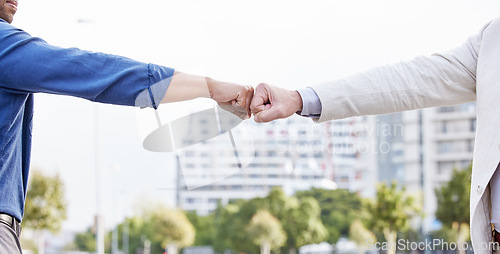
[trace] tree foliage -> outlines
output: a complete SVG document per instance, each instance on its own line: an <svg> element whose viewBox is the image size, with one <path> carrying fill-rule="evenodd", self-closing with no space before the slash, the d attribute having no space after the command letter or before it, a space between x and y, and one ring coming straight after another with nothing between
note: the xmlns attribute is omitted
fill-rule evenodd
<svg viewBox="0 0 500 254"><path fill-rule="evenodd" d="M25 211L23 221L23 226L36 230L48 230L54 233L58 232L61 227L62 221L66 219L66 211L67 203L64 197L64 185L58 174L51 176L44 175L40 171L34 170L31 173L30 180L28 186L28 192L25 205Z"/></svg>
<svg viewBox="0 0 500 254"><path fill-rule="evenodd" d="M366 228L361 221L359 219L354 221L353 222L350 227L349 232L349 238L357 244L358 248L362 249L361 250L360 253L365 253L367 247L367 243L374 243L376 242L376 238L375 234Z"/></svg>
<svg viewBox="0 0 500 254"><path fill-rule="evenodd" d="M359 219L361 216L362 205L361 200L356 194L343 189L331 190L313 188L313 189L307 191L299 192L295 195L300 199L306 197L314 197L321 205L321 219L329 234L328 242L332 244L336 243L340 236L347 236L349 233L350 226L354 220Z"/></svg>
<svg viewBox="0 0 500 254"><path fill-rule="evenodd" d="M472 167L472 163L468 168L460 170L454 169L450 181L449 181L439 188L435 188L435 192L438 206L435 214L436 218L442 222L445 228L451 230L454 239L453 240L459 243L462 242L467 241L470 235L469 223L470 217L470 209L469 211L471 185ZM464 253L464 250L459 250L459 252Z"/></svg>
<svg viewBox="0 0 500 254"><path fill-rule="evenodd" d="M324 226L320 218L320 214L321 210L317 201L314 198L306 197L301 199L299 205L290 211L289 212L290 215L282 218L286 223L286 229L289 238L288 247L294 253L299 247L310 244L322 242L328 238L328 232Z"/></svg>
<svg viewBox="0 0 500 254"><path fill-rule="evenodd" d="M125 219L123 222L116 226L116 230L118 230L117 238L119 249L124 244L124 230L126 233L129 253L142 253L146 241L150 241L150 249L151 253L163 253L167 244L173 244L177 247L183 247L191 245L194 241L195 231L192 225L182 211L175 209L171 209L161 206L153 206L148 210L144 211L140 215ZM92 252L95 251L95 235L89 228L87 231L80 233L75 236L74 242L75 250L80 251ZM105 249L107 252L111 251L111 231L106 234L105 245Z"/></svg>
<svg viewBox="0 0 500 254"><path fill-rule="evenodd" d="M186 216L181 210L163 208L159 208L153 212L151 219L151 224L153 232L154 230L153 240L161 243L162 248L164 248L169 244L173 244L179 247L184 247L193 244L195 236L195 231L193 225L189 221Z"/></svg>
<svg viewBox="0 0 500 254"><path fill-rule="evenodd" d="M435 188L435 192L438 204L435 216L439 220L447 227L451 228L454 223L464 224L463 223L468 224L470 219L470 211L469 211L471 183L472 165L467 168L462 170L454 169L450 181L439 188Z"/></svg>
<svg viewBox="0 0 500 254"><path fill-rule="evenodd" d="M390 246L396 247L397 233L408 230L410 219L417 215L419 211L419 209L416 205L413 197L407 195L405 189L398 190L396 182L392 182L390 185L383 183L378 185L377 188L376 198L374 202L369 202L367 209L371 216L368 227L383 234ZM395 253L395 249L391 248L387 253Z"/></svg>
<svg viewBox="0 0 500 254"><path fill-rule="evenodd" d="M215 251L222 251L226 249L230 249L237 252L241 251L254 252L258 251L252 244L247 241L247 236L245 233L245 228L258 210L263 209L268 211L280 221L287 236L286 244L284 248L288 250L295 250L303 245L322 242L327 239L328 233L323 224L320 218L320 210L318 202L312 198L306 198L300 199L288 196L279 188L274 188L265 198L256 198L249 200L241 200L225 207L219 206L215 214L215 221L217 229L217 238L219 242L215 244Z"/></svg>
<svg viewBox="0 0 500 254"><path fill-rule="evenodd" d="M240 209L244 205L249 206L243 202L243 200L233 204L229 204L225 206L219 205L214 214L214 222L217 229L216 234L216 239L219 239L212 245L217 252L222 252L228 249L236 251L251 250L257 251L252 244L247 239L244 229L250 219L243 215L247 209Z"/></svg>
<svg viewBox="0 0 500 254"><path fill-rule="evenodd" d="M79 251L92 252L96 251L96 235L89 227L86 231L76 234L74 240L74 244L71 246L67 246L69 249L69 247L73 247L76 249L71 249L69 250ZM105 246L104 248L106 253L110 252L111 250L111 241L110 243L111 235L106 233L104 243L105 241Z"/></svg>
<svg viewBox="0 0 500 254"><path fill-rule="evenodd" d="M210 214L205 216L200 216L194 211L187 211L186 215L188 219L194 227L196 233L195 238L193 245L198 246L202 246L213 245L216 240L215 236L216 234L216 229L214 221L214 214Z"/></svg>
<svg viewBox="0 0 500 254"><path fill-rule="evenodd" d="M93 234L89 228L87 231L76 234L74 241L77 250L84 251L95 251L96 249L96 237L94 233Z"/></svg>
<svg viewBox="0 0 500 254"><path fill-rule="evenodd" d="M143 249L145 239L152 239L152 235L153 233L151 229L148 225L149 221L147 220L150 219L143 216L135 216L130 218L126 218L122 223L117 226L118 233L118 240L119 246L123 246L123 241L124 231L126 230L128 246L129 253L135 253L138 251ZM160 253L161 249L161 243L151 242L151 249Z"/></svg>
<svg viewBox="0 0 500 254"><path fill-rule="evenodd" d="M253 243L261 247L261 253L270 253L270 251L278 249L284 245L286 240L286 235L279 220L275 217L265 210L258 210L252 218L246 228L246 232Z"/></svg>
<svg viewBox="0 0 500 254"><path fill-rule="evenodd" d="M270 190L267 196L245 200L235 200L224 206L220 204L212 214L205 216L200 216L193 212L187 212L186 216L197 234L192 234L188 231L181 234L194 237L194 245L211 245L215 251L221 253L227 250L235 252L258 253L260 249L253 241L249 240L250 227L257 227L257 222L251 220L262 216L260 211L265 210L280 224L286 240L278 252L286 252L295 253L299 247L310 244L322 242L329 239L329 232L322 221L327 221L331 227L335 229L337 239L340 234L347 235L349 231L350 221L359 216L357 211L362 208L361 201L356 195L344 190L338 190L334 191L317 189L299 193L295 196L287 196L280 187ZM150 207L139 216L128 218L122 224L118 225L118 235L119 247L123 244L123 228L128 228L129 253L133 253L141 250L146 239L151 240L151 252L161 252L167 243L172 242L181 235L172 228L175 223L182 221L162 208ZM267 224L274 224L273 220L269 219ZM255 239L255 231L251 231Z"/></svg>

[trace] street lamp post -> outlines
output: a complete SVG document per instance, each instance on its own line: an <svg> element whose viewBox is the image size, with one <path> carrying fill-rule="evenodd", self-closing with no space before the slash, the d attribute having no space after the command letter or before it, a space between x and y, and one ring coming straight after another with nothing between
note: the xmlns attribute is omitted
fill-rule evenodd
<svg viewBox="0 0 500 254"><path fill-rule="evenodd" d="M99 119L99 105L95 103L94 107L94 111L95 119L94 123L95 153L94 157L95 161L96 192L96 217L95 221L96 235L96 253L100 254L104 254L104 229L102 211L102 199L101 195L103 182L102 169L101 171L100 144ZM91 25L94 33L92 38L93 42L92 43L95 48L97 39L97 28L95 23L93 20L85 19L78 19L76 23Z"/></svg>

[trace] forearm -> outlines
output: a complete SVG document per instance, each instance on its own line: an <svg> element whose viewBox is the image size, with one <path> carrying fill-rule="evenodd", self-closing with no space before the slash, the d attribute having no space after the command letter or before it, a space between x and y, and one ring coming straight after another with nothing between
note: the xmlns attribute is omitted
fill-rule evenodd
<svg viewBox="0 0 500 254"><path fill-rule="evenodd" d="M482 37L485 27L479 34L470 37L462 46L447 52L426 57L419 57L409 61L381 67L357 74L341 80L318 85L312 87L319 96L322 106L322 112L319 122L361 115L382 114L428 107L451 105L474 101L476 97L476 72Z"/></svg>
<svg viewBox="0 0 500 254"><path fill-rule="evenodd" d="M340 80L324 84L313 86L320 99L323 106L323 111L319 121L324 121L362 115L383 114L428 107L440 106L464 103L475 100L475 77L465 70L459 70L447 59L436 57L417 59L407 63L381 67Z"/></svg>
<svg viewBox="0 0 500 254"><path fill-rule="evenodd" d="M161 103L168 103L189 100L197 98L211 98L210 92L210 88L216 81L207 77L200 76L188 74L177 71L175 71L167 91Z"/></svg>
<svg viewBox="0 0 500 254"><path fill-rule="evenodd" d="M236 115L241 118L245 119L250 117L250 102L253 96L253 88L250 86L245 86L233 83L220 81L207 77L188 74L175 71L168 88L162 100L162 103L167 103L183 101L199 98L210 98L217 102L222 108Z"/></svg>

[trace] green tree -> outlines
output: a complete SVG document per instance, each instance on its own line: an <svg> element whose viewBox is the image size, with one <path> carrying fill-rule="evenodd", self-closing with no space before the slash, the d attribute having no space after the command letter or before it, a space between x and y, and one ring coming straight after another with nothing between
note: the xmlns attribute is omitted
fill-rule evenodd
<svg viewBox="0 0 500 254"><path fill-rule="evenodd" d="M75 245L78 251L95 251L96 249L96 238L95 234L91 232L90 227L87 231L79 233L76 234L74 240Z"/></svg>
<svg viewBox="0 0 500 254"><path fill-rule="evenodd" d="M125 254L141 252L144 250L146 241L150 243L150 253L164 253L165 247L170 246L169 253L175 253L177 248L187 246L193 244L195 233L194 229L183 211L170 209L160 205L150 205L150 207L141 211L141 214L133 217L127 218L114 229L118 231L117 237L119 249L125 250L120 246L124 246L124 234L127 238L126 248L129 250ZM75 250L91 252L96 250L95 235L90 228L87 231L77 234L74 241ZM110 252L111 248L112 230L106 234L105 244L106 252Z"/></svg>
<svg viewBox="0 0 500 254"><path fill-rule="evenodd" d="M275 217L265 210L259 210L252 218L250 222L246 228L247 233L252 242L260 247L260 254L269 254L271 250L275 250L278 249L285 244L286 239L286 235L279 220Z"/></svg>
<svg viewBox="0 0 500 254"><path fill-rule="evenodd" d="M349 233L350 226L354 220L359 219L361 216L362 205L361 200L356 194L343 189L331 190L313 188L310 190L296 193L296 196L300 199L304 197L314 197L321 205L321 219L329 234L328 242L334 244L342 235L347 236Z"/></svg>
<svg viewBox="0 0 500 254"><path fill-rule="evenodd" d="M126 247L129 252L124 254L135 253L140 252L144 246L144 241L147 239L152 239L153 233L148 223L149 218L145 218L144 216L135 216L130 218L126 218L121 224L117 225L118 235L118 242L119 246L123 246L123 240L124 232L126 229L126 235L128 243ZM152 242L152 249L160 253L161 249L161 243Z"/></svg>
<svg viewBox="0 0 500 254"><path fill-rule="evenodd" d="M408 230L409 228L409 221L420 211L415 204L414 198L406 194L405 188L398 190L396 182L392 182L389 186L385 183L377 185L377 190L375 202L369 202L367 209L371 216L369 222L370 228L383 234L389 247L387 254L394 254L397 240L397 233Z"/></svg>
<svg viewBox="0 0 500 254"><path fill-rule="evenodd" d="M217 252L222 252L228 249L237 252L245 252L243 251L252 252L257 251L252 243L248 241L245 229L246 226L250 220L251 216L258 210L256 203L257 199L251 200L239 200L238 202L229 204L225 206L219 205L216 210L214 216L214 222L216 229L216 237L217 241L213 244L214 248Z"/></svg>
<svg viewBox="0 0 500 254"><path fill-rule="evenodd" d="M310 197L306 197L299 199L293 196L287 196L281 188L273 188L266 197L261 200L261 207L269 211L269 212L280 220L287 235L287 240L286 249L291 253L295 253L299 247L309 244L320 243L328 238L328 233L320 218L320 214L321 210L318 201Z"/></svg>
<svg viewBox="0 0 500 254"><path fill-rule="evenodd" d="M88 228L86 231L82 232L76 234L74 240L74 247L77 249L72 249L77 251L94 252L96 251L96 236L94 232L93 233L91 228ZM105 237L105 250L106 252L110 252L111 248L110 239L110 234L106 234ZM67 246L70 247L72 246Z"/></svg>
<svg viewBox="0 0 500 254"><path fill-rule="evenodd" d="M279 188L273 188L266 197L247 200L240 200L224 207L220 206L216 209L214 220L217 230L217 241L214 246L215 251L223 251L229 249L238 252L256 252L258 251L252 243L248 241L245 229L252 217L257 211L262 209L268 211L280 221L287 236L286 244L283 251L287 250L291 253L295 253L297 248L307 244L318 243L327 239L328 233L320 218L320 210L318 202L314 199L309 197L300 200L292 196L288 196Z"/></svg>
<svg viewBox="0 0 500 254"><path fill-rule="evenodd" d="M23 221L23 226L35 230L48 230L56 234L61 228L62 221L66 219L66 209L67 203L64 197L64 185L58 174L54 176L48 176L43 174L37 170L33 170L30 176L30 180L28 186L28 192L25 205L25 211Z"/></svg>
<svg viewBox="0 0 500 254"><path fill-rule="evenodd" d="M455 240L458 244L467 241L469 236L469 229L470 211L469 211L471 183L472 166L471 164L468 168L461 170L454 169L450 181L449 181L439 188L435 188L435 192L438 206L435 214L437 219L441 221L446 228L454 230ZM459 253L464 253L464 250L459 250Z"/></svg>
<svg viewBox="0 0 500 254"><path fill-rule="evenodd" d="M189 221L186 216L181 210L173 209L169 209L162 207L160 207L154 210L150 219L151 224L150 225L154 233L152 237L152 241L160 242L162 248L168 248L168 253L173 254L177 253L177 248L179 248L192 245L195 238L195 231L193 226Z"/></svg>
<svg viewBox="0 0 500 254"><path fill-rule="evenodd" d="M191 212L186 212L186 216L194 227L196 232L195 236L194 245L200 246L207 245L213 245L216 241L216 229L214 221L214 214L203 216L199 216L196 212L190 211Z"/></svg>
<svg viewBox="0 0 500 254"><path fill-rule="evenodd" d="M318 202L313 198L302 198L298 207L290 211L291 216L283 218L286 222L286 229L290 240L288 241L289 253L296 253L298 248L305 245L322 242L328 238L328 231L324 226L320 218L320 208Z"/></svg>
<svg viewBox="0 0 500 254"><path fill-rule="evenodd" d="M38 242L39 242L38 253L44 253L45 241L43 231L46 230L56 233L60 230L62 221L66 219L66 209L67 203L64 197L64 185L58 174L51 176L42 174L39 170L32 170L28 186L28 191L25 206L25 211L23 221L23 227L30 228L39 233Z"/></svg>
<svg viewBox="0 0 500 254"><path fill-rule="evenodd" d="M362 220L356 219L358 220L353 221L350 227L349 232L349 238L356 243L359 249L359 253L365 253L367 249L368 245L367 243L375 243L376 241L376 237L374 233L367 229L366 228L361 221Z"/></svg>

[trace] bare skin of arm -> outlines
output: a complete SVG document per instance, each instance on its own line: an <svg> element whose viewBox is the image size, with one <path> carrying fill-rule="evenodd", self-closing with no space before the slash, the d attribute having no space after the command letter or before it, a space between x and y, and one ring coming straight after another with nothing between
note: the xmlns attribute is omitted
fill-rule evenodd
<svg viewBox="0 0 500 254"><path fill-rule="evenodd" d="M254 91L253 87L241 85L233 83L220 81L207 77L193 75L175 71L172 79L166 94L161 103L177 102L199 98L210 98L214 100L224 109L238 116L243 119L247 119L251 117L250 104L253 97Z"/></svg>

